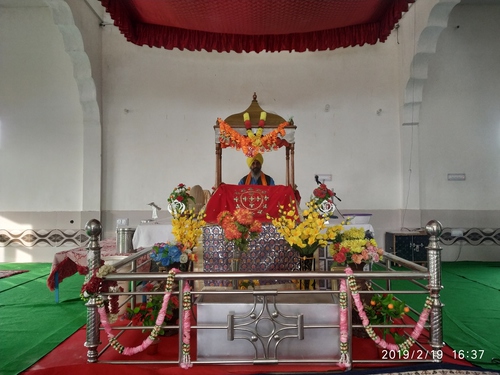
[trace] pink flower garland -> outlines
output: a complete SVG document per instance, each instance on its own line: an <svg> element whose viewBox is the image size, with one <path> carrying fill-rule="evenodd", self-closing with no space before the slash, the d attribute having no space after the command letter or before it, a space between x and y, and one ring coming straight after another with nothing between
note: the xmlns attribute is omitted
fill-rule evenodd
<svg viewBox="0 0 500 375"><path fill-rule="evenodd" d="M191 320L191 296L189 284L186 282L183 289L183 304L182 302L183 310L183 335L182 354L182 358L180 366L185 369L192 367L190 355L190 342Z"/></svg>
<svg viewBox="0 0 500 375"><path fill-rule="evenodd" d="M133 347L125 347L119 343L112 333L112 328L108 320L103 301L100 297L97 299L98 311L102 324L108 336L110 345L121 354L129 356L136 354L143 351L151 345L158 336L165 317L168 304L172 293L173 281L176 273L181 272L177 269L172 269L169 272L166 284L162 307L158 314L155 325L150 334L139 346ZM190 322L191 316L191 297L189 284L186 282L183 290L183 341L182 350L183 354L180 366L186 369L193 366L190 360L190 332L191 326Z"/></svg>
<svg viewBox="0 0 500 375"><path fill-rule="evenodd" d="M417 341L421 334L425 323L429 316L432 303L430 296L427 296L423 310L415 327L409 338L403 343L398 345L387 342L376 334L370 324L358 292L356 283L351 267L346 267L345 271L348 277L349 286L363 326L370 337L378 346L392 351L409 350L413 344ZM340 303L341 307L340 324L341 357L338 364L346 367L350 366L347 348L347 337L348 333L347 316L347 290L346 281L342 279L340 289Z"/></svg>
<svg viewBox="0 0 500 375"><path fill-rule="evenodd" d="M350 368L350 361L348 351L348 333L347 310L347 290L345 280L341 280L340 289L340 306L341 310L340 315L340 341L341 357L339 361L339 365L346 368Z"/></svg>
<svg viewBox="0 0 500 375"><path fill-rule="evenodd" d="M352 269L348 267L344 270L348 276L349 287L352 295L364 328L375 343L382 348L394 351L407 350L417 341L421 334L425 323L429 316L432 303L432 299L428 296L425 303L424 308L416 325L409 338L403 343L398 345L386 342L375 333L367 317L361 300L358 292ZM99 297L97 298L98 312L100 316L101 322L108 336L111 346L120 353L124 355L132 355L144 351L157 338L165 317L168 304L172 291L173 280L176 273L181 271L172 268L167 279L162 307L159 313L153 329L150 335L145 339L141 345L134 347L125 347L120 344L112 333L112 328L108 320L103 300ZM190 287L186 282L183 291L183 332L182 359L179 367L186 369L193 367L190 358L191 302ZM340 286L340 341L341 357L338 364L342 367L350 368L350 361L348 353L348 333L347 310L347 288L346 281L342 279Z"/></svg>

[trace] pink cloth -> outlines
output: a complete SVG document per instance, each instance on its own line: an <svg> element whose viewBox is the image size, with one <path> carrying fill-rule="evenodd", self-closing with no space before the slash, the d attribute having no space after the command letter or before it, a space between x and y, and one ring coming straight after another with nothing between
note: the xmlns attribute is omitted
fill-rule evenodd
<svg viewBox="0 0 500 375"><path fill-rule="evenodd" d="M87 261L87 249L85 245L71 250L62 251L55 254L50 273L47 280L47 285L50 290L54 291L56 286L55 283L55 273L58 272L58 282L61 283L66 278L73 275L88 266ZM110 238L100 241L99 243L101 247L101 258L114 255L127 255L125 254L118 254L116 250L116 238ZM137 264L139 265L148 259L146 255L138 260ZM143 272L149 272L149 263L145 267L140 270Z"/></svg>

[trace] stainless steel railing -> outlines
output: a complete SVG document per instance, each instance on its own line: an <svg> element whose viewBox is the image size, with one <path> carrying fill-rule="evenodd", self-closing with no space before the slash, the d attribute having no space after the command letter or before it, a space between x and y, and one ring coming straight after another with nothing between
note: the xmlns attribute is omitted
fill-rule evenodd
<svg viewBox="0 0 500 375"><path fill-rule="evenodd" d="M384 262L376 265L379 270L357 273L355 278L370 280L378 286L375 290L361 290L359 294L390 293L396 294L400 298L405 295L422 295L422 300L426 296L432 297L432 306L429 321L426 325L430 335L428 342L417 342L418 349L422 354L415 358L401 358L401 354L394 358L371 360L355 359L352 363L393 363L404 364L409 363L440 362L442 358L438 354L444 345L442 341L442 307L439 294L441 287L441 249L438 244L439 235L442 229L441 223L432 221L425 227L430 237L427 267L422 266L388 253L384 254ZM267 272L263 273L233 272L224 273L214 272L209 273L195 272L178 273L175 277L179 284L179 290L183 290L184 284L188 282L211 280L255 280L270 279L275 280L308 279L342 280L348 278L344 272L331 272L325 271L304 273L290 272ZM340 290L316 290L312 291L284 290L205 290L192 290L192 300L211 295L229 296L246 294L253 297L266 298L265 295L292 296L297 299L312 295L330 295L337 302ZM150 252L152 248L147 248L113 265L116 269L132 262L133 266L131 273L113 273L106 276L106 280L119 281L130 281L132 286L129 292L120 294L128 295L132 308L137 296L146 294L136 291L135 285L143 280L156 281L165 280L165 273L137 273L135 262L145 254ZM99 353L99 321L96 302L91 299L87 304L87 339L85 345L88 349L87 354L88 362L97 362L99 357L110 345L106 345ZM312 359L303 360L299 358L243 359L227 359L217 360L199 359L192 361L193 364L225 364L229 362L234 364L271 363L299 363L310 362L333 363L338 362L339 357ZM89 256L89 273L101 264L95 259L100 259L100 249L97 238L100 233L100 224L96 221L92 221L87 224L87 232L91 239L88 246ZM147 361L130 359L108 362L119 364L171 364L180 363L183 331L184 327L182 314L180 314L179 324L174 327L179 329L179 357L174 360L159 360ZM352 360L352 330L363 326L352 324L352 300L348 297L348 317L349 355ZM191 330L211 330L216 329L231 330L231 323L212 325L192 325ZM408 280L413 284L415 289L399 290L394 289L392 280ZM116 338L128 330L149 329L153 327L137 327L129 325L112 327L117 331ZM372 327L377 328L393 327L409 329L413 326L408 324L399 324L390 326L378 325ZM418 315L423 306L423 302L421 306L410 306L412 312ZM339 329L340 325L336 323L323 326L319 328ZM121 293L107 293L103 295L118 295ZM160 292L149 292L147 294L163 294ZM305 328L299 324L299 330ZM385 283L385 287L380 286Z"/></svg>

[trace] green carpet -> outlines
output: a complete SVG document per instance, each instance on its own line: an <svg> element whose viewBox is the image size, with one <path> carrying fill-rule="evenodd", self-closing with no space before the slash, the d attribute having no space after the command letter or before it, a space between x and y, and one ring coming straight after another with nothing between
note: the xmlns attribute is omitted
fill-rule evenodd
<svg viewBox="0 0 500 375"><path fill-rule="evenodd" d="M0 263L1 269L29 269L30 271L0 280L0 374L5 375L17 374L36 362L86 323L86 310L83 303L79 298L79 293L83 280L83 276L75 275L65 280L60 292L60 304L54 303L54 295L45 284L51 268L50 263L14 264ZM445 343L457 351L467 352L485 350L480 359L466 358L472 363L485 369L500 370L500 364L493 363L492 358L500 358L500 269L500 263L467 262L443 263L442 272L442 280L445 287L441 293L441 300L445 305L443 311L443 334ZM423 308L424 295L405 295L400 298L419 311ZM393 281L394 290L416 289L406 281Z"/></svg>
<svg viewBox="0 0 500 375"><path fill-rule="evenodd" d="M464 354L469 362L486 369L500 370L500 363L493 362L492 358L500 359L500 262L447 262L442 264L442 283L444 287L440 294L443 305L443 338L447 345L454 349L458 358L458 354ZM425 299L425 295L398 295L398 297L417 310L421 311ZM391 283L394 290L417 290L418 288L409 282L401 280L396 280Z"/></svg>
<svg viewBox="0 0 500 375"><path fill-rule="evenodd" d="M86 310L79 296L80 289L83 282L83 276L75 275L66 279L61 289L59 305L54 302L54 293L49 291L46 285L46 281L51 269L51 263L26 263L20 264L0 263L0 269L28 269L28 272L0 279L0 332L1 336L0 345L0 374L4 375L17 374L32 365L80 328L86 323Z"/></svg>
<svg viewBox="0 0 500 375"><path fill-rule="evenodd" d="M483 368L500 370L500 363L492 364L492 358L500 358L500 263L466 262L458 262L456 263L444 263L442 269L443 284L445 288L441 291L441 298L445 306L443 310L443 324L444 338L448 345L457 351L462 350L470 355L473 350L485 350L481 359L473 359L469 357L469 361Z"/></svg>

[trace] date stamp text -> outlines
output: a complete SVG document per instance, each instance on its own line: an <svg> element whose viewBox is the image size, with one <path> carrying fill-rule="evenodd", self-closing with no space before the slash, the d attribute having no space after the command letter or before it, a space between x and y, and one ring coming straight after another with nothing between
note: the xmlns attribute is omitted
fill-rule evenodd
<svg viewBox="0 0 500 375"><path fill-rule="evenodd" d="M441 360L443 357L443 352L440 350L430 350L428 351L423 349L411 350L412 351L406 350L393 350L383 349L381 359L384 360Z"/></svg>

